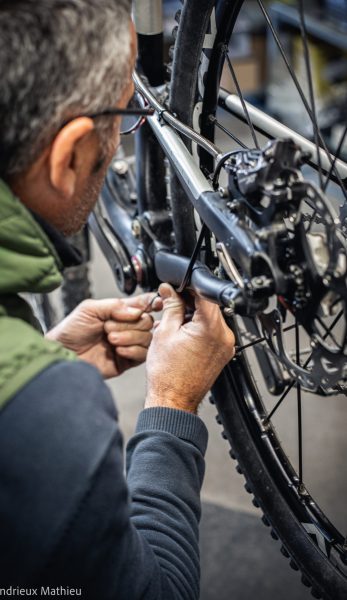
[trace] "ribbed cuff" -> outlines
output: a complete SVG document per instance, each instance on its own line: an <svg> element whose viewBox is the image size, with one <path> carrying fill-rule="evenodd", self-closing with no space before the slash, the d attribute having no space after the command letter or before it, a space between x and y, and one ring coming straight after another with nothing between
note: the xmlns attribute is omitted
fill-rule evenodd
<svg viewBox="0 0 347 600"><path fill-rule="evenodd" d="M164 407L152 407L142 411L139 415L136 428L136 433L147 431L161 431L169 433L194 444L201 452L204 455L206 451L208 439L208 432L206 427L202 420L196 415L181 410Z"/></svg>

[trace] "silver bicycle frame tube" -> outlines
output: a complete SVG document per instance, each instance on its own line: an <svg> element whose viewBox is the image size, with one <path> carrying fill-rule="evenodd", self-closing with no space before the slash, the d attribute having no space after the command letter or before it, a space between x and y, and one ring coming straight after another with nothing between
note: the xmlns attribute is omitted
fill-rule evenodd
<svg viewBox="0 0 347 600"><path fill-rule="evenodd" d="M162 4L162 0L133 0L133 15L135 26L137 33L144 35L155 35L163 32Z"/></svg>
<svg viewBox="0 0 347 600"><path fill-rule="evenodd" d="M160 117L164 121L192 141L196 143L203 148L217 160L222 156L221 150L214 144L183 123L161 105L157 99L143 82L139 75L135 71L133 78L136 87L146 99L150 105L154 108Z"/></svg>
<svg viewBox="0 0 347 600"><path fill-rule="evenodd" d="M309 152L312 156L312 163L317 166L318 162L316 145L291 129L252 105L245 101L246 106L251 120L255 128L272 138L291 138L300 146L302 150ZM228 94L223 100L227 108L231 112L244 121L245 116L240 98L234 94ZM321 164L324 170L329 172L331 164L328 157L323 148L319 150ZM342 179L347 179L347 164L338 158L336 161L336 167ZM333 154L330 158L334 159Z"/></svg>
<svg viewBox="0 0 347 600"><path fill-rule="evenodd" d="M160 123L157 114L147 119L161 146L168 158L186 192L195 206L194 200L196 200L205 192L213 192L213 188L197 166L188 150L180 137L172 127L166 124Z"/></svg>
<svg viewBox="0 0 347 600"><path fill-rule="evenodd" d="M161 146L168 158L186 192L195 206L195 201L205 192L213 192L214 190L195 162L192 156L179 135L175 130L176 129L192 140L197 142L200 146L204 148L217 159L222 155L221 151L213 144L198 134L192 129L182 123L164 108L143 82L135 71L133 77L136 88L142 93L149 103L156 110L157 114L147 119Z"/></svg>

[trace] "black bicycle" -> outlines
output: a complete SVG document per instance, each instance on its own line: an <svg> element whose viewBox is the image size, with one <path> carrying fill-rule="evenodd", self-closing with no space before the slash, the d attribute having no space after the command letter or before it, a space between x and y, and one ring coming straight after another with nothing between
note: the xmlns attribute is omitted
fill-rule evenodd
<svg viewBox="0 0 347 600"><path fill-rule="evenodd" d="M136 129L147 115L147 122L136 132L136 169L124 155L117 154L110 168L98 207L90 219L91 228L111 266L121 291L130 294L139 286L146 290L156 289L160 281L168 281L180 291L187 289L220 305L237 338L237 355L223 372L211 392L224 433L231 445L231 454L246 479L246 488L253 496L253 503L261 508L273 537L282 541L281 550L294 569L301 569L303 583L311 588L313 596L339 600L347 597L347 525L344 501L347 491L343 457L332 456L340 470L321 473L321 491L311 489L309 469L320 464L317 455L305 461L305 428L329 429L333 444L338 426L329 418L333 408L346 402L347 387L346 278L347 270L346 227L347 185L345 96L335 100L335 122L320 128L320 108L316 103L309 46L318 21L327 42L333 45L339 30L310 11L305 12L303 0L285 10L287 21L301 41L301 54L305 70L305 83L297 76L279 31L280 4L231 0L187 0L176 14L175 40L166 68L162 60L161 1L135 2L134 10L139 37L139 65L134 78L138 94L124 128L128 133ZM247 100L234 67L232 42L245 10L254 10L279 54L310 126L301 134L284 125L277 116ZM278 436L277 417L281 411L288 411L288 424L296 413L297 431L289 433L285 427ZM235 92L220 86L226 72ZM222 149L214 144L216 132L222 132ZM338 139L330 134L335 123L340 125ZM332 499L341 499L337 509ZM346 430L346 418L339 430ZM241 131L239 121L246 123ZM323 451L331 451L328 443Z"/></svg>

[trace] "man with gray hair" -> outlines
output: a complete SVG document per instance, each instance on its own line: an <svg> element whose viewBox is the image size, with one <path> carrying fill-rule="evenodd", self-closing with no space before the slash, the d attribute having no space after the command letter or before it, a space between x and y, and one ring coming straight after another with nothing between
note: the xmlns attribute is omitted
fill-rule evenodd
<svg viewBox="0 0 347 600"><path fill-rule="evenodd" d="M198 525L200 513L199 494L203 476L207 431L196 413L200 402L234 351L234 339L216 306L196 299L194 318L185 324L185 303L168 284L160 287L161 298L153 309L163 309L162 319L152 338L152 318L145 310L154 294L143 294L131 299L87 300L44 338L36 328L34 316L20 294L48 292L60 285L63 267L75 264L78 258L64 237L80 230L96 201L108 165L119 143L120 116L133 94L132 72L136 53L136 38L130 18L130 2L123 0L0 0L0 266L0 524L1 538L0 589L13 596L76 595L94 600L187 599L199 597ZM147 397L127 452L127 480L123 474L122 440L114 404L103 379L116 376L147 359Z"/></svg>

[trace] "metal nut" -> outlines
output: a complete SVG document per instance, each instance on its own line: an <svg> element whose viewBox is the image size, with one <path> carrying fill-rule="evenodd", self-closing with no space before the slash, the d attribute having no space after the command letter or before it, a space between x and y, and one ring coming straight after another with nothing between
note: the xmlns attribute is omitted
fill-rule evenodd
<svg viewBox="0 0 347 600"><path fill-rule="evenodd" d="M119 175L124 175L128 172L129 166L126 160L118 159L117 159L112 162L111 166L113 171Z"/></svg>
<svg viewBox="0 0 347 600"><path fill-rule="evenodd" d="M132 225L131 226L132 232L135 238L139 238L141 236L141 232L142 228L141 227L141 223L136 219L132 221Z"/></svg>

